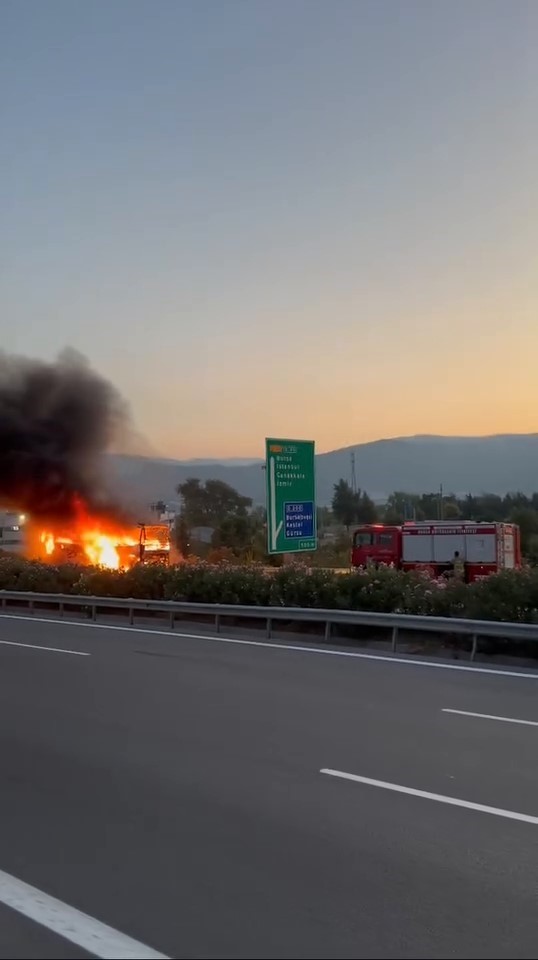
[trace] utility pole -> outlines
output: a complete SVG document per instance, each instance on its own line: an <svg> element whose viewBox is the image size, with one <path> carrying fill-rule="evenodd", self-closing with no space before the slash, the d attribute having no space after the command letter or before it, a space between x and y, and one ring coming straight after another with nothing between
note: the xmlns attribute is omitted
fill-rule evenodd
<svg viewBox="0 0 538 960"><path fill-rule="evenodd" d="M439 507L438 512L439 516L439 520L443 520L444 509L443 498L443 485L441 482L439 490Z"/></svg>
<svg viewBox="0 0 538 960"><path fill-rule="evenodd" d="M352 450L350 455L351 465L351 488L354 495L357 491L356 471L355 466L355 452L356 451Z"/></svg>

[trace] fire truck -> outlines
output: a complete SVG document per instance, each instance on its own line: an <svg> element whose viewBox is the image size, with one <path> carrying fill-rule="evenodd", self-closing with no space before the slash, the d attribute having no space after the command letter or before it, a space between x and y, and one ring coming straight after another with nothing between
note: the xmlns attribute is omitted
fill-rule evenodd
<svg viewBox="0 0 538 960"><path fill-rule="evenodd" d="M354 532L351 561L353 567L365 566L370 563L388 565L405 570L422 570L435 578L451 572L455 555L464 563L466 583L477 580L504 569L512 569L521 567L520 531L515 524L495 522L451 521L425 521L421 522L407 522L402 525L369 524L360 527Z"/></svg>

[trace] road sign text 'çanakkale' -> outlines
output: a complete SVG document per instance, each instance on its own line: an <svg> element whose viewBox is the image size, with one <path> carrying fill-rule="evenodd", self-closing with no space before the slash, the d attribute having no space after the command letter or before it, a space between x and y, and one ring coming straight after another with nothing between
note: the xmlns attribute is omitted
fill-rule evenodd
<svg viewBox="0 0 538 960"><path fill-rule="evenodd" d="M282 553L291 553L315 550L317 545L315 484L315 446L313 441L278 439L266 439L266 450L267 514L268 548L269 554Z"/></svg>

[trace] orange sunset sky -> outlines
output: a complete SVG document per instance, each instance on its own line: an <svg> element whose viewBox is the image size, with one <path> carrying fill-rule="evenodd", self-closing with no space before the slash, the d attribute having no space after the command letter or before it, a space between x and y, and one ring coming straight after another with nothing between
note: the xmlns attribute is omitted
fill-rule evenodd
<svg viewBox="0 0 538 960"><path fill-rule="evenodd" d="M5 350L50 358L69 343L116 384L129 401L137 427L156 452L173 457L261 455L265 435L314 438L320 451L382 437L420 433L477 434L538 431L538 127L536 110L538 3L479 0L473 3L311 2L157 4L117 3L6 6L3 28L6 54L0 63L5 151L1 192L2 291L1 338Z"/></svg>

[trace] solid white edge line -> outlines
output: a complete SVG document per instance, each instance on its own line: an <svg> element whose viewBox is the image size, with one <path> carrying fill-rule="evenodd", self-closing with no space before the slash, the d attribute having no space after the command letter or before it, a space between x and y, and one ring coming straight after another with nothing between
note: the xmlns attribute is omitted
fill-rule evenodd
<svg viewBox="0 0 538 960"><path fill-rule="evenodd" d="M442 713L452 714L496 721L538 727L538 721L533 721L522 719L499 716L461 710L448 708L442 708Z"/></svg>
<svg viewBox="0 0 538 960"><path fill-rule="evenodd" d="M444 663L408 658L388 656L350 651L273 642L224 637L219 634L200 634L186 633L179 630L164 630L64 619L41 618L34 616L22 616L0 613L0 619L19 620L25 622L56 624L65 626L89 628L122 632L154 635L171 638L181 638L273 649L374 661L482 674L538 680L538 673L506 670L449 663Z"/></svg>
<svg viewBox="0 0 538 960"><path fill-rule="evenodd" d="M0 645L7 645L49 652L60 653L79 656L88 657L92 655L87 652L75 651L75 650L51 647L15 641L4 640L0 640Z"/></svg>
<svg viewBox="0 0 538 960"><path fill-rule="evenodd" d="M5 872L0 870L0 902L102 960L169 960L165 955L129 937L101 922Z"/></svg>
<svg viewBox="0 0 538 960"><path fill-rule="evenodd" d="M538 817L494 807L404 786L327 768L322 768L320 773L331 777L375 787L399 793L484 813L512 820L538 825Z"/></svg>

